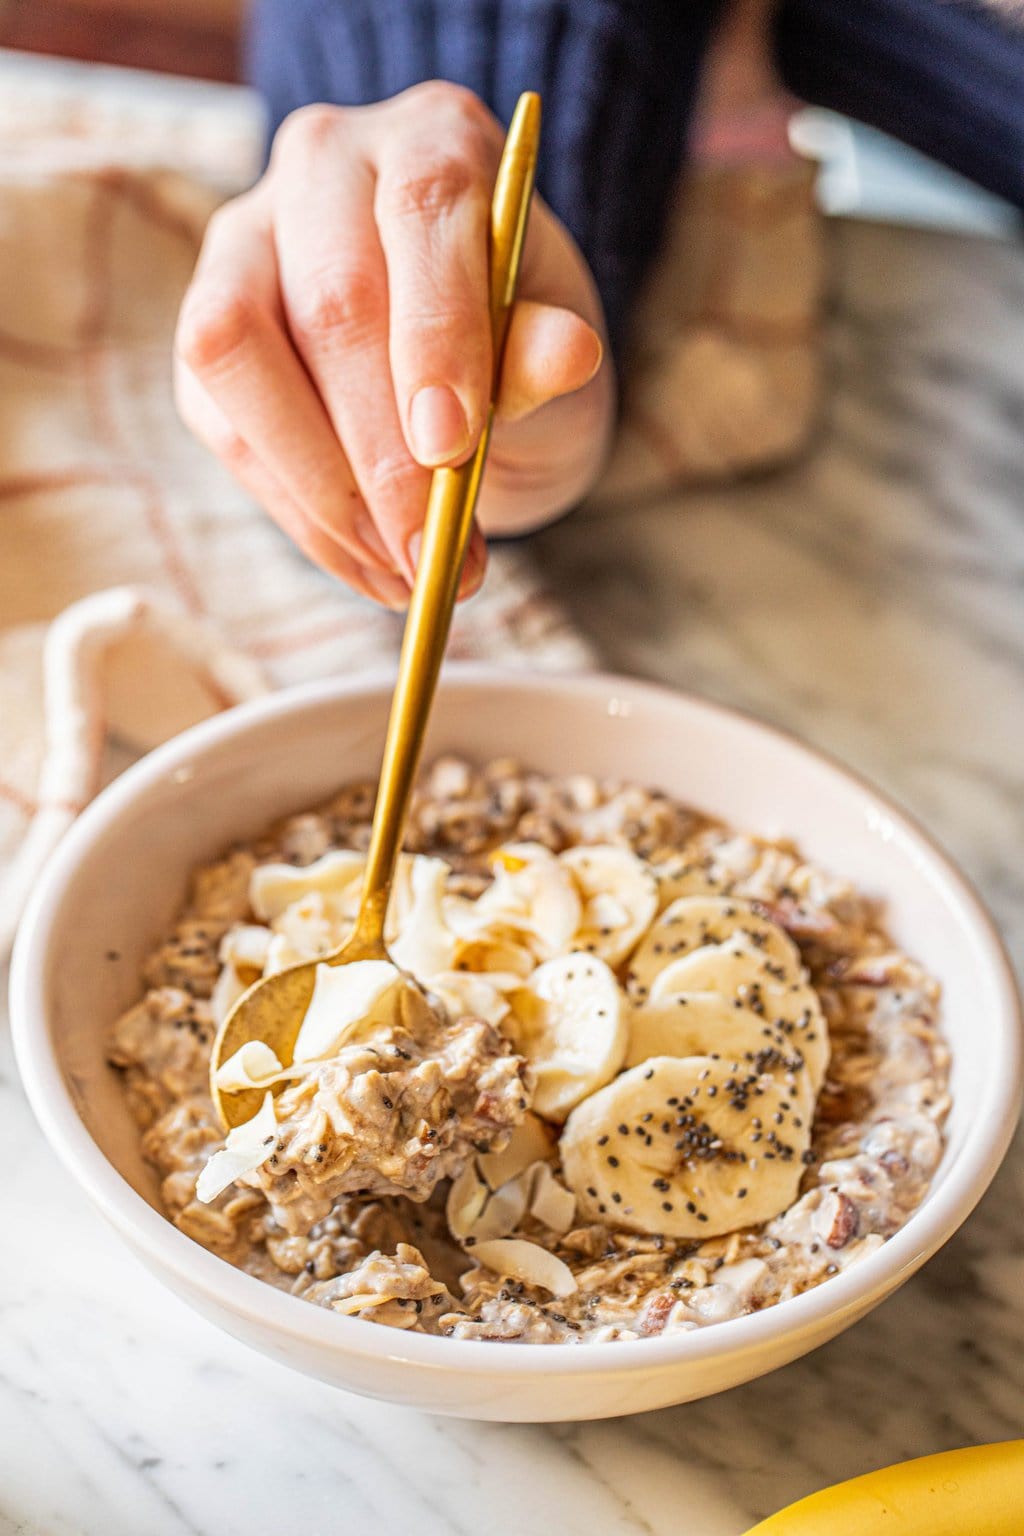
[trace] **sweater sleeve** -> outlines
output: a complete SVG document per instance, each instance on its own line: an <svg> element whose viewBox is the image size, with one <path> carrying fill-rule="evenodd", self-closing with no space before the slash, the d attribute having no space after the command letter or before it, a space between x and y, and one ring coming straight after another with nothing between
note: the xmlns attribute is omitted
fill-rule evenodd
<svg viewBox="0 0 1024 1536"><path fill-rule="evenodd" d="M442 77L473 89L506 124L521 89L538 89L544 97L544 129L538 180L542 193L579 243L602 294L613 348L620 343L634 296L658 243L683 153L703 54L722 0L256 0L248 28L248 74L267 102L271 132L294 108L317 101L356 105L384 99L423 80Z"/></svg>
<svg viewBox="0 0 1024 1536"><path fill-rule="evenodd" d="M836 110L887 132L1024 209L1024 28L1019 5L979 5L976 0L781 0L775 27L776 58L787 86L804 100Z"/></svg>

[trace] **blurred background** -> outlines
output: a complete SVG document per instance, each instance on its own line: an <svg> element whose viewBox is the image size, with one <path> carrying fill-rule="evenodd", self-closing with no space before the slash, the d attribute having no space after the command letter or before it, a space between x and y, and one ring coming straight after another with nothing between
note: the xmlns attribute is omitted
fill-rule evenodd
<svg viewBox="0 0 1024 1536"><path fill-rule="evenodd" d="M244 0L0 0L0 47L227 81L239 79L239 33Z"/></svg>
<svg viewBox="0 0 1024 1536"><path fill-rule="evenodd" d="M129 68L222 83L239 83L243 77L242 21L249 0L0 0L0 50ZM825 212L990 234L1005 234L1020 229L1019 212L882 134L821 111L801 110L794 102L789 134L796 150L821 163L817 197ZM745 85L745 70L728 57L743 45L742 27L736 26L734 39L723 35L715 49L720 62L704 105L713 130L728 133L737 88Z"/></svg>

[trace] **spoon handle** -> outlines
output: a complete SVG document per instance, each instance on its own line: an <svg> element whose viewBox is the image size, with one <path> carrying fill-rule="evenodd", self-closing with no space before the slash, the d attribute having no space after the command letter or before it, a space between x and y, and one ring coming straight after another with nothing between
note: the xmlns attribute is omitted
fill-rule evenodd
<svg viewBox="0 0 1024 1536"><path fill-rule="evenodd" d="M515 293L535 175L541 112L539 95L528 91L520 96L503 149L492 198L490 222L490 306L493 366L491 398L486 424L473 457L457 469L438 469L432 477L421 548L404 635L388 726L362 896L354 939L364 948L381 946L390 888L401 843L406 813L447 640L489 444L506 335Z"/></svg>

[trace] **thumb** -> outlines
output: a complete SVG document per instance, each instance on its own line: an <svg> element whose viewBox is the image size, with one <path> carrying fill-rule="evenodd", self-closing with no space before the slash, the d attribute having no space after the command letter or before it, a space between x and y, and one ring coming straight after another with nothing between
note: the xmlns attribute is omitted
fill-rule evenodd
<svg viewBox="0 0 1024 1536"><path fill-rule="evenodd" d="M515 305L507 334L496 415L506 421L520 420L551 401L580 389L594 377L601 365L604 348L597 331L570 309L522 300Z"/></svg>

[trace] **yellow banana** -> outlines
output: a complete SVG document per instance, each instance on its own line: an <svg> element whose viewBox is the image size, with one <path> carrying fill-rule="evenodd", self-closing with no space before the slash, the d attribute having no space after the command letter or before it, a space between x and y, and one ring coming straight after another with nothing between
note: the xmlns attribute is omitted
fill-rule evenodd
<svg viewBox="0 0 1024 1536"><path fill-rule="evenodd" d="M812 1494L756 1525L745 1536L1020 1536L1024 1529L1024 1440L1015 1440L936 1454L881 1469Z"/></svg>

